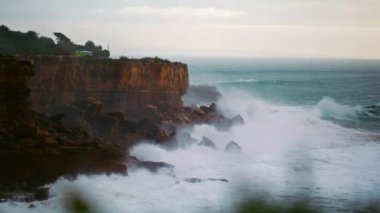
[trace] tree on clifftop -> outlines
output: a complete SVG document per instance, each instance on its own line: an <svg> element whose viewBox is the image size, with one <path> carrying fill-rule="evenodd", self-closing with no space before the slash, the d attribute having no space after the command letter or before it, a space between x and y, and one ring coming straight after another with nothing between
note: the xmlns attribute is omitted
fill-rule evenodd
<svg viewBox="0 0 380 213"><path fill-rule="evenodd" d="M29 31L25 33L17 31L12 31L6 26L0 24L0 54L31 54L54 55L74 55L76 50L84 50L93 51L93 56L98 57L109 57L110 55L108 50L103 50L101 46L97 46L93 41L89 41L84 45L78 45L71 41L72 40L62 33L58 32L53 33L56 38L56 43L53 39L46 37L40 36L37 32L33 31Z"/></svg>
<svg viewBox="0 0 380 213"><path fill-rule="evenodd" d="M57 46L61 53L66 55L70 55L74 54L75 50L76 50L75 45L68 37L63 34L59 32L54 32L53 34L56 36Z"/></svg>

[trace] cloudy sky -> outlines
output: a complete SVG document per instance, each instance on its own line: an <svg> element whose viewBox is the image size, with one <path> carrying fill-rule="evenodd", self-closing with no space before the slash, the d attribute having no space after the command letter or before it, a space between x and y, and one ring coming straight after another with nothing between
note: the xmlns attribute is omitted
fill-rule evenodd
<svg viewBox="0 0 380 213"><path fill-rule="evenodd" d="M380 58L380 0L190 0L106 0L0 0L0 24L4 24L12 29L22 31L33 30L38 32L42 35L53 37L52 32L60 31L77 43L83 43L89 39L105 47L109 44L112 55L139 56L143 55L156 56L184 55L199 56L238 56L261 57L354 58Z"/></svg>

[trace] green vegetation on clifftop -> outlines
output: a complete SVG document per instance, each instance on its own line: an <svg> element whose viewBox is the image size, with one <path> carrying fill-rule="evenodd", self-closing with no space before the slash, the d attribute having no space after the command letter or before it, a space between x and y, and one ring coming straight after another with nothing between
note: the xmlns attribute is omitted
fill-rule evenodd
<svg viewBox="0 0 380 213"><path fill-rule="evenodd" d="M95 45L95 43L91 41L87 41L84 45L79 45L72 42L68 37L63 34L59 32L55 32L56 42L52 39L47 37L41 36L37 33L33 31L29 31L25 33L17 31L12 31L7 27L1 24L0 29L0 54L16 54L27 55L31 54L52 55L74 55L76 50L92 51L94 57L109 57L111 53L107 50L103 50L100 45Z"/></svg>

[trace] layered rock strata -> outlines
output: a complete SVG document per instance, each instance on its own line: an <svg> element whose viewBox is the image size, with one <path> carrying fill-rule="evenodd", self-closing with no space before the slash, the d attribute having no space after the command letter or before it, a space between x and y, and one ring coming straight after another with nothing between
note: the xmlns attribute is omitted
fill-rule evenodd
<svg viewBox="0 0 380 213"><path fill-rule="evenodd" d="M54 181L61 176L74 176L79 173L89 174L94 173L126 173L126 166L124 165L125 153L116 145L106 144L98 139L90 137L88 133L78 128L65 126L61 121L60 115L49 118L44 115L31 110L29 101L27 100L29 92L27 86L27 80L31 78L33 74L33 65L28 61L18 60L14 58L0 56L0 171L0 200L12 196L12 192L19 190L24 191L31 191L44 184Z"/></svg>
<svg viewBox="0 0 380 213"><path fill-rule="evenodd" d="M157 120L162 120L171 117L182 108L182 97L186 92L189 86L187 65L180 63L173 63L158 59L135 60L131 59L104 59L54 56L31 56L27 58L33 62L35 70L35 76L30 80L29 85L31 92L31 101L33 109L40 112L54 112L56 107L60 105L70 105L79 100L91 97L98 99L103 103L103 112L123 112L126 118L137 121L148 116ZM157 118L154 117L156 111L160 112L161 117Z"/></svg>

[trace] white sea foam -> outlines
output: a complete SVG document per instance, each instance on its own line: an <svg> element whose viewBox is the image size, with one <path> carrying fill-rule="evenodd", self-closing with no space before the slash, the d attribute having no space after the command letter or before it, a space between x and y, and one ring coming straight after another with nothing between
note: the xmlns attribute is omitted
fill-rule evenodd
<svg viewBox="0 0 380 213"><path fill-rule="evenodd" d="M243 79L227 80L221 80L211 81L203 82L205 81L199 82L194 82L194 84L199 85L208 85L223 84L240 83L246 83L255 82L259 82L259 80L250 78L251 79Z"/></svg>
<svg viewBox="0 0 380 213"><path fill-rule="evenodd" d="M170 151L151 144L139 144L131 149L131 154L143 160L167 162L174 165L175 177L162 173L153 174L144 170L138 170L130 173L128 177L117 175L107 176L103 175L81 176L75 181L61 179L52 185L51 192L54 196L46 202L34 202L36 209L27 209L28 203L10 203L0 204L0 212L64 212L63 205L67 189L75 189L83 194L102 212L234 212L236 207L243 197L264 192L276 197L302 196L311 198L314 205L321 205L328 213L337 209L351 209L353 202L379 198L380 182L378 178L380 174L380 144L366 142L366 137L356 130L345 128L322 118L325 113L350 117L355 109L349 106L341 105L328 98L323 99L316 107L299 107L274 105L234 91L225 93L225 97L218 105L227 116L241 114L245 121L244 125L236 126L225 132L221 132L208 125L197 125L189 133L199 142L204 135L216 143L216 150L195 145L182 149ZM226 153L223 148L230 141L236 141L242 148L242 153ZM217 181L208 181L197 183L189 183L184 180L194 177L203 179L212 178L216 179L221 178L227 179L228 183Z"/></svg>
<svg viewBox="0 0 380 213"><path fill-rule="evenodd" d="M329 97L325 97L320 101L318 102L317 106L318 108L322 114L322 116L330 117L341 120L353 120L357 118L359 109L361 108L359 106L353 107L355 106L346 105L337 103L333 98Z"/></svg>

